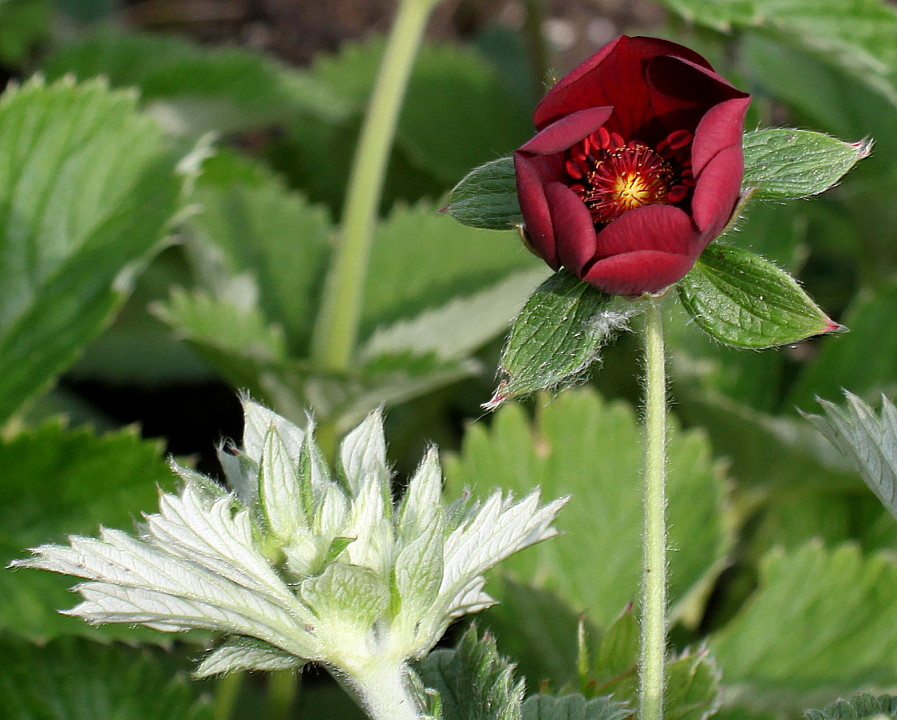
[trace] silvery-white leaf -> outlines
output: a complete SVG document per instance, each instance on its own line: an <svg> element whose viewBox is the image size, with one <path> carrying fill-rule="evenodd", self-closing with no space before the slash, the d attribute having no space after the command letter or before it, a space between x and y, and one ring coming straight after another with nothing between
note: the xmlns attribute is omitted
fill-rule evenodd
<svg viewBox="0 0 897 720"><path fill-rule="evenodd" d="M314 531L321 536L331 538L341 534L346 534L344 530L349 520L350 503L343 490L334 483L330 483L325 489L317 507L313 527Z"/></svg>
<svg viewBox="0 0 897 720"><path fill-rule="evenodd" d="M19 566L36 567L94 580L76 587L86 601L70 612L93 622L156 623L156 627L183 628L199 627L252 636L283 646L290 642L289 651L300 646L306 651L313 647L314 640L304 629L313 616L294 598L286 602L246 588L194 562L177 558L119 531L102 529L100 539L71 536L69 546L44 545L34 550L35 557L14 563Z"/></svg>
<svg viewBox="0 0 897 720"><path fill-rule="evenodd" d="M382 412L378 409L370 413L361 424L349 433L340 445L340 462L353 498L358 495L362 486L370 477L387 477L386 445L383 428Z"/></svg>
<svg viewBox="0 0 897 720"><path fill-rule="evenodd" d="M436 513L442 514L440 501L442 486L442 473L437 449L431 445L408 485L401 502L398 524L403 539L407 540L418 535L423 527L428 526Z"/></svg>
<svg viewBox="0 0 897 720"><path fill-rule="evenodd" d="M295 460L277 428L272 423L265 437L260 467L259 497L262 509L272 533L283 541L290 538L296 529L308 523L303 511L298 470L299 454L297 450Z"/></svg>
<svg viewBox="0 0 897 720"><path fill-rule="evenodd" d="M386 514L388 504L384 500L383 493L379 482L370 475L368 482L361 486L350 511L349 520L342 533L355 539L347 548L350 563L371 568L385 577L389 574L394 560L395 542L394 529Z"/></svg>
<svg viewBox="0 0 897 720"><path fill-rule="evenodd" d="M217 458L224 472L228 487L246 507L258 511L258 485L259 465L245 454L227 445L221 445L217 450Z"/></svg>
<svg viewBox="0 0 897 720"><path fill-rule="evenodd" d="M322 537L305 528L299 528L288 543L282 547L288 569L295 577L299 578L317 574L322 570L330 543L330 539Z"/></svg>
<svg viewBox="0 0 897 720"><path fill-rule="evenodd" d="M202 507L196 492L187 487L181 497L165 494L160 501L160 514L147 516L147 527L152 538L169 553L187 560L200 560L204 566L244 587L279 598L289 606L293 601L293 595L252 542L252 528L247 511L231 513L229 497L217 501L207 510Z"/></svg>
<svg viewBox="0 0 897 720"><path fill-rule="evenodd" d="M370 569L353 565L337 563L331 565L319 576L307 579L300 585L300 593L304 602L313 609L321 621L316 630L316 635L326 644L328 631L345 631L346 627L353 627L361 633L366 633L377 619L385 613L390 604L390 593L387 582ZM359 641L365 640L363 634Z"/></svg>
<svg viewBox="0 0 897 720"><path fill-rule="evenodd" d="M434 603L440 588L443 576L443 544L444 520L441 512L433 516L428 526L424 527L418 537L404 545L396 558L394 574L396 586L402 605L402 613L419 614Z"/></svg>
<svg viewBox="0 0 897 720"><path fill-rule="evenodd" d="M266 671L297 669L303 665L303 661L295 656L269 644L258 641L252 638L237 637L231 639L211 652L194 671L193 676L199 678L235 671L251 670Z"/></svg>
<svg viewBox="0 0 897 720"><path fill-rule="evenodd" d="M201 495L206 502L211 503L222 498L227 497L228 494L226 490L212 479L192 469L180 465L173 458L169 462L170 469L182 479L186 485L192 488Z"/></svg>
<svg viewBox="0 0 897 720"><path fill-rule="evenodd" d="M455 618L479 612L495 604L495 600L481 589L485 586L486 579L481 576L470 581L466 586L462 587L454 597L450 598L447 604L449 617Z"/></svg>
<svg viewBox="0 0 897 720"><path fill-rule="evenodd" d="M261 461L265 439L271 426L275 427L282 438L291 455L292 462L298 463L298 457L305 434L303 430L279 415L248 398L243 399L244 420L243 451L257 463Z"/></svg>
<svg viewBox="0 0 897 720"><path fill-rule="evenodd" d="M454 596L473 578L481 574L505 558L523 548L553 536L557 532L549 526L567 499L563 498L539 508L539 491L534 491L515 504L512 498L496 492L448 536L445 547L445 573L441 593Z"/></svg>

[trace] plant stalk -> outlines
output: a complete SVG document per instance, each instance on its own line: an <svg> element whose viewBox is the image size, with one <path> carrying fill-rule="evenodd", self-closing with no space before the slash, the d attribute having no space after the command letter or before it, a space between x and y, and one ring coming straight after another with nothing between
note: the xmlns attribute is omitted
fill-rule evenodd
<svg viewBox="0 0 897 720"><path fill-rule="evenodd" d="M423 714L411 692L406 668L403 663L386 662L353 672L344 679L351 687L365 711L372 720L420 720Z"/></svg>
<svg viewBox="0 0 897 720"><path fill-rule="evenodd" d="M401 0L386 46L351 168L342 220L341 235L326 282L320 311L317 318L312 349L312 360L317 368L343 373L350 368L358 333L370 249L388 161L400 110L412 68L434 0Z"/></svg>
<svg viewBox="0 0 897 720"><path fill-rule="evenodd" d="M667 404L662 306L662 298L648 298L645 332L645 405L644 530L643 534L644 554L641 605L641 616L639 720L662 720L664 707L666 642L667 578L666 543L666 438Z"/></svg>

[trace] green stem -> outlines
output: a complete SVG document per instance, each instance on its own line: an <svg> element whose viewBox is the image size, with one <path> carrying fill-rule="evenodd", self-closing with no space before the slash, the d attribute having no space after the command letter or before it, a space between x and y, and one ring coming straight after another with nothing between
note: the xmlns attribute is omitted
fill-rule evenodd
<svg viewBox="0 0 897 720"><path fill-rule="evenodd" d="M401 0L386 47L359 140L350 175L343 215L341 236L326 283L320 312L317 319L311 358L318 368L341 372L350 368L360 320L370 248L388 160L399 114L411 71L434 0Z"/></svg>
<svg viewBox="0 0 897 720"><path fill-rule="evenodd" d="M645 425L646 433L645 456L644 515L644 554L641 609L642 619L641 632L639 714L640 720L663 720L666 646L666 595L667 587L665 499L667 405L662 307L661 298L649 298L646 316L645 339Z"/></svg>
<svg viewBox="0 0 897 720"><path fill-rule="evenodd" d="M543 0L524 0L524 5L526 9L526 18L524 28L530 62L531 83L534 99L540 99L544 94L547 88L549 69L548 58L543 35L543 26L545 18Z"/></svg>
<svg viewBox="0 0 897 720"><path fill-rule="evenodd" d="M266 707L264 717L268 720L285 720L291 717L298 693L300 678L293 670L279 670L269 673L268 678L267 694L265 700Z"/></svg>
<svg viewBox="0 0 897 720"><path fill-rule="evenodd" d="M232 672L224 675L218 679L215 689L212 716L213 720L228 720L232 717L234 708L244 677L244 673L240 672Z"/></svg>

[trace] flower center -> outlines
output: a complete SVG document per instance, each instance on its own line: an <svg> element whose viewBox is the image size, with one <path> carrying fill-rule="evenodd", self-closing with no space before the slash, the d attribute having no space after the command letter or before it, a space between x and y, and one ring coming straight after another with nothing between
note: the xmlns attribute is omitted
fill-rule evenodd
<svg viewBox="0 0 897 720"><path fill-rule="evenodd" d="M692 136L687 130L673 132L653 149L639 140L626 141L619 135L602 128L569 149L566 159L566 171L571 180L570 188L583 200L596 224L606 224L632 209L653 204L675 204L685 200L694 184L690 168L690 147Z"/></svg>

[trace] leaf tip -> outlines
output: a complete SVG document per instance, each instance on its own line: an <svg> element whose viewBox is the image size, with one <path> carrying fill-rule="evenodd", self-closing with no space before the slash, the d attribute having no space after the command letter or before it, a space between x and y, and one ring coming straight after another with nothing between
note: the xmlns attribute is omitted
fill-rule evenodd
<svg viewBox="0 0 897 720"><path fill-rule="evenodd" d="M834 321L829 318L826 318L826 325L822 332L826 334L831 333L841 334L850 332L849 328Z"/></svg>
<svg viewBox="0 0 897 720"><path fill-rule="evenodd" d="M485 411L490 412L497 410L511 395L508 391L508 385L506 381L501 381L495 391L491 399L485 403L481 404L481 406Z"/></svg>
<svg viewBox="0 0 897 720"><path fill-rule="evenodd" d="M854 143L850 143L851 146L857 150L857 159L864 159L870 156L875 141L871 138L868 137Z"/></svg>

